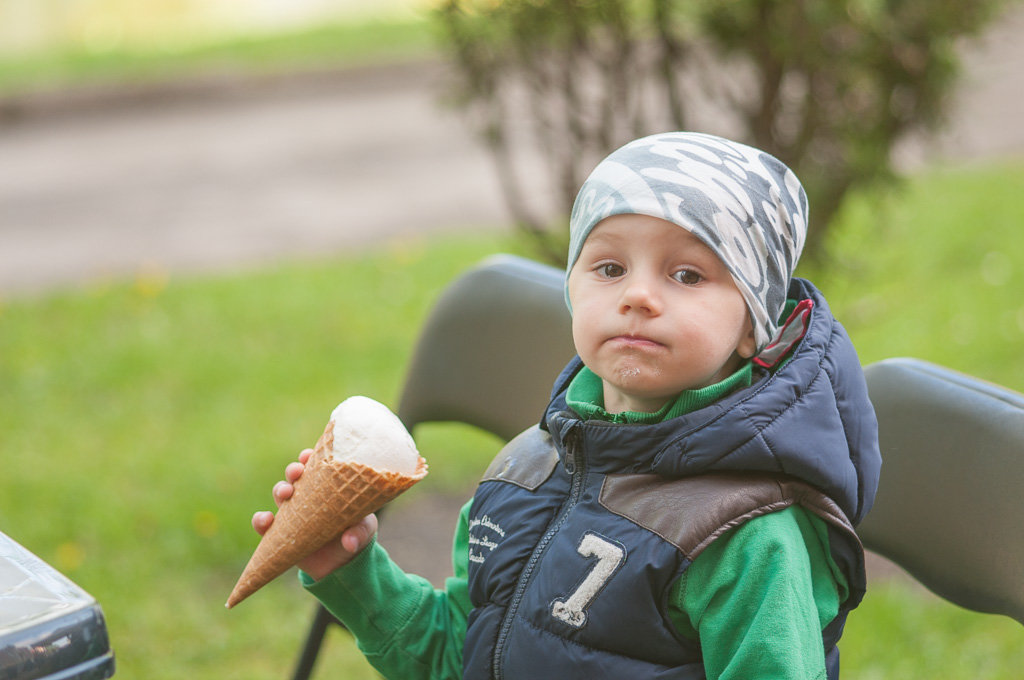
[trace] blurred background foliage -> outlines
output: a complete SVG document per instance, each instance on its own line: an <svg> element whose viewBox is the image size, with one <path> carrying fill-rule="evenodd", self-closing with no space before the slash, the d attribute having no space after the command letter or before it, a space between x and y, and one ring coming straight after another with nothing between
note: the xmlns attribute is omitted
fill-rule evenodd
<svg viewBox="0 0 1024 680"><path fill-rule="evenodd" d="M810 232L805 252L811 259L820 256L834 217L849 190L892 179L891 150L909 132L931 128L942 119L958 72L957 39L978 34L1005 4L1004 0L936 3L931 0L739 0L728 2L706 0L444 0L437 11L459 76L454 98L474 115L477 128L495 160L509 206L521 230L554 262L564 260L564 234L546 221L537 201L553 198L522 190L520 158L541 154L554 192L555 214L568 215L577 190L591 168L612 149L632 139L663 130L700 130L747 142L780 158L803 180L817 227Z"/></svg>
<svg viewBox="0 0 1024 680"><path fill-rule="evenodd" d="M805 246L808 260L820 257L846 193L861 187L893 183L893 148L913 133L933 130L943 122L959 74L961 41L978 35L1012 0L936 4L930 0L737 0L727 3L699 0L388 0L372 3L320 0L155 0L0 0L0 115L5 95L88 84L128 85L188 77L334 69L359 63L443 57L451 67L447 98L462 111L491 156L513 222L537 256L555 263L564 260L565 235L559 226L589 170L612 149L636 137L668 129L689 129L724 135L771 152L792 167L807 188L815 225ZM535 190L541 175L547 189Z"/></svg>

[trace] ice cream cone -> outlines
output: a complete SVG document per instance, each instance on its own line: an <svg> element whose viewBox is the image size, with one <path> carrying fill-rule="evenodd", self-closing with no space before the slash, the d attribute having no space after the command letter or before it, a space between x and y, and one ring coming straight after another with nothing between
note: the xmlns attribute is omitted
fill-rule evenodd
<svg viewBox="0 0 1024 680"><path fill-rule="evenodd" d="M427 472L426 462L421 456L414 475L405 475L359 463L338 461L332 455L334 424L331 420L318 441L301 477L295 482L293 495L281 504L272 525L262 538L236 584L226 604L229 609L330 541L339 538L344 531L363 517L379 509L425 476Z"/></svg>

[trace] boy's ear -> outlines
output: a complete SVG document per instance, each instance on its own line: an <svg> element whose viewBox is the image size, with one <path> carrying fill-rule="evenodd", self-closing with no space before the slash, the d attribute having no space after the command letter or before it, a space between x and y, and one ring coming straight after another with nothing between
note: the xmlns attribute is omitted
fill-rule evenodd
<svg viewBox="0 0 1024 680"><path fill-rule="evenodd" d="M750 359L754 356L756 349L756 342L753 327L751 322L748 317L746 325L745 333L737 347L737 352L743 359Z"/></svg>

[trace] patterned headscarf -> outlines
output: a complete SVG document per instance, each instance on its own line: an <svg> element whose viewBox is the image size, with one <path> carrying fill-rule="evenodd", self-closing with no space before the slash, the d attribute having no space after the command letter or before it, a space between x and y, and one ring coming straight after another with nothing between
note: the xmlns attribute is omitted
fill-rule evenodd
<svg viewBox="0 0 1024 680"><path fill-rule="evenodd" d="M640 214L664 219L689 231L719 256L730 272L750 311L758 352L766 346L777 331L777 323L785 303L789 282L805 241L808 209L805 193L796 175L775 157L754 148L707 134L672 132L640 138L614 151L594 169L579 191L571 214L569 253L566 280L590 231L604 218L618 214Z"/></svg>

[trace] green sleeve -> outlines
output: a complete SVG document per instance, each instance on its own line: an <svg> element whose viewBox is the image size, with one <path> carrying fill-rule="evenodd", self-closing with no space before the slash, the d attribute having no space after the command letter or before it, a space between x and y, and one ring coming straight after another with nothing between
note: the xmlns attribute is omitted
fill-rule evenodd
<svg viewBox="0 0 1024 680"><path fill-rule="evenodd" d="M826 522L800 508L794 507L747 521L713 543L693 562L676 584L670 598L670 616L681 634L700 640L708 680L817 679L826 677L822 630L838 614L839 604L847 595L847 583L830 556Z"/></svg>
<svg viewBox="0 0 1024 680"><path fill-rule="evenodd" d="M468 592L468 516L471 501L462 508L453 546L454 576L446 580L445 590L437 590L424 578L403 572L390 558L384 548L374 541L349 564L318 581L300 571L300 579L304 587L321 601L354 635L359 648L372 666L386 678L421 679L459 678L462 672L462 653L470 604Z"/></svg>

